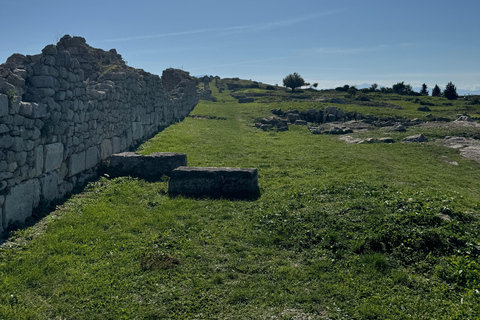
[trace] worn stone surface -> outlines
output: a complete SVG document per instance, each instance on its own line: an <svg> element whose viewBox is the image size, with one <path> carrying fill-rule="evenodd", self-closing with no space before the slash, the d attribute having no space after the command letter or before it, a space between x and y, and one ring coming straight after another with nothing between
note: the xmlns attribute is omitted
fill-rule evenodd
<svg viewBox="0 0 480 320"><path fill-rule="evenodd" d="M79 153L73 154L70 156L68 169L69 167L69 176L73 176L85 170L86 168L86 154L85 152L81 152Z"/></svg>
<svg viewBox="0 0 480 320"><path fill-rule="evenodd" d="M2 117L8 115L9 111L8 99L7 95L0 93L0 117Z"/></svg>
<svg viewBox="0 0 480 320"><path fill-rule="evenodd" d="M412 143L427 142L428 140L421 134L417 134L415 135L409 136L402 139L402 143Z"/></svg>
<svg viewBox="0 0 480 320"><path fill-rule="evenodd" d="M246 199L253 199L259 196L258 178L257 169L253 168L225 168L203 167L180 167L172 171L169 183L169 194L174 195L180 195L196 197L200 197Z"/></svg>
<svg viewBox="0 0 480 320"><path fill-rule="evenodd" d="M113 177L122 176L129 176L136 177L150 181L157 181L161 179L163 175L169 176L174 169L178 167L187 165L187 156L183 153L153 153L147 156L132 152L123 152L125 153L116 154L111 157L108 169L108 174Z"/></svg>
<svg viewBox="0 0 480 320"><path fill-rule="evenodd" d="M58 181L59 181L57 172L53 172L44 176L39 179L40 183L41 190L41 194L44 198L45 200L50 201L56 199L58 196Z"/></svg>
<svg viewBox="0 0 480 320"><path fill-rule="evenodd" d="M475 161L480 163L480 141L476 139L470 138L452 136L448 136L443 139L442 144L447 147L457 149L460 151L460 155L464 157Z"/></svg>
<svg viewBox="0 0 480 320"><path fill-rule="evenodd" d="M44 146L44 172L49 172L56 169L60 168L61 164L63 160L64 147L63 147L62 143L56 143L52 144L49 144Z"/></svg>
<svg viewBox="0 0 480 320"><path fill-rule="evenodd" d="M95 167L99 162L99 151L97 147L95 146L93 146L88 149L87 148L86 154L85 165L85 169L89 169Z"/></svg>
<svg viewBox="0 0 480 320"><path fill-rule="evenodd" d="M21 223L25 222L26 219L31 216L33 208L39 203L40 193L40 187L37 179L32 179L17 185L11 188L9 194L6 195L4 207L5 212L4 213L5 222L6 226L16 222Z"/></svg>

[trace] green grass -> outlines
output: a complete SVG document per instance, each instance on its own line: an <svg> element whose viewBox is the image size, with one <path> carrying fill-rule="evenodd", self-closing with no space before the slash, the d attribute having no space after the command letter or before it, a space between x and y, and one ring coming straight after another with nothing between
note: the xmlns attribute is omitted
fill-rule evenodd
<svg viewBox="0 0 480 320"><path fill-rule="evenodd" d="M168 128L139 148L145 154L161 151L186 152L190 166L258 167L261 198L252 201L170 198L167 193L168 181L152 183L129 178L101 179L57 209L43 234L35 236L35 227L19 231L13 236L27 240L25 246L0 250L0 319L424 319L476 319L480 317L480 261L479 256L480 164L460 157L457 151L435 144L374 144L348 145L329 135L311 135L305 127L293 127L287 132L266 132L253 128L254 119L268 115L275 105L263 103L237 104L227 90L220 94L212 85L219 102L201 102L191 114L216 117L226 120L189 118ZM441 156L460 162L458 166L448 165ZM442 220L441 214L451 216L451 221ZM431 135L443 134L432 130Z"/></svg>

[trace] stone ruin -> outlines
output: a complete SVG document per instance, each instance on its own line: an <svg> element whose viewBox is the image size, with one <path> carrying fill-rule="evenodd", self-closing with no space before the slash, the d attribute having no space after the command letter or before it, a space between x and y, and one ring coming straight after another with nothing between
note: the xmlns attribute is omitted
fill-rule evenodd
<svg viewBox="0 0 480 320"><path fill-rule="evenodd" d="M257 169L253 168L211 167L187 167L187 158L186 154L180 153L153 153L150 155L143 155L132 152L123 152L125 153L116 154L109 158L108 175L112 177L127 176L140 178L149 181L159 181L165 176L170 177L168 190L169 194L173 196L202 197L252 200L259 197L260 193L258 185L258 178Z"/></svg>
<svg viewBox="0 0 480 320"><path fill-rule="evenodd" d="M95 168L105 159L116 153L122 152L157 133L161 129L184 118L198 102L196 82L186 71L166 69L161 77L126 65L121 56L113 49L109 51L93 48L82 37L71 37L66 35L55 45L46 45L41 54L29 56L14 53L0 68L0 232L15 223L22 223L32 214L32 210L42 201L48 202L63 196L96 174Z"/></svg>

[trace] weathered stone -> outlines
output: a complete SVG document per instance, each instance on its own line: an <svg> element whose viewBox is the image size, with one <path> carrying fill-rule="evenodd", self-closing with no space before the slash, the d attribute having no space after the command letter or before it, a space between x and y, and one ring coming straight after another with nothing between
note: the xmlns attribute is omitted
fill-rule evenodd
<svg viewBox="0 0 480 320"><path fill-rule="evenodd" d="M467 122L471 122L473 121L470 116L466 115L460 115L460 117L459 115L455 121L456 122L466 121Z"/></svg>
<svg viewBox="0 0 480 320"><path fill-rule="evenodd" d="M23 151L25 152L22 152L16 153L15 158L16 163L17 161L18 166L23 166L26 162L27 156L27 152Z"/></svg>
<svg viewBox="0 0 480 320"><path fill-rule="evenodd" d="M4 211L5 223L8 226L15 222L24 223L25 219L31 216L33 208L39 203L40 193L40 186L37 179L32 179L19 184L11 188L9 194L6 195L4 207L5 213Z"/></svg>
<svg viewBox="0 0 480 320"><path fill-rule="evenodd" d="M111 140L107 139L104 139L101 144L100 149L100 151L101 159L104 160L111 156L113 153L112 149L112 145Z"/></svg>
<svg viewBox="0 0 480 320"><path fill-rule="evenodd" d="M49 144L44 146L44 172L46 172L47 173L56 169L59 169L61 164L63 160L64 146L60 143L56 143L52 144Z"/></svg>
<svg viewBox="0 0 480 320"><path fill-rule="evenodd" d="M8 99L7 95L0 93L0 117L1 117L5 116L9 114L9 106Z"/></svg>
<svg viewBox="0 0 480 320"><path fill-rule="evenodd" d="M58 194L58 182L59 178L57 172L52 172L48 174L39 179L41 188L41 194L44 198L45 200L50 201L51 201L57 198Z"/></svg>
<svg viewBox="0 0 480 320"><path fill-rule="evenodd" d="M72 176L77 174L85 170L86 168L86 154L85 152L81 152L79 153L73 154L70 156L69 165L69 176Z"/></svg>
<svg viewBox="0 0 480 320"><path fill-rule="evenodd" d="M187 158L186 154L180 153L153 153L147 156L132 152L123 152L125 153L116 154L111 157L108 169L108 174L114 177L121 176L131 176L141 178L150 181L156 181L161 179L163 175L169 175L175 168L187 165Z"/></svg>
<svg viewBox="0 0 480 320"><path fill-rule="evenodd" d="M29 80L34 87L39 88L52 88L54 85L54 80L55 78L51 76L32 76L34 77L30 77Z"/></svg>
<svg viewBox="0 0 480 320"><path fill-rule="evenodd" d="M417 134L415 135L409 136L402 139L402 143L412 143L427 142L428 140L421 134Z"/></svg>
<svg viewBox="0 0 480 320"><path fill-rule="evenodd" d="M390 137L385 137L383 138L379 138L378 141L382 143L393 143L396 141Z"/></svg>
<svg viewBox="0 0 480 320"><path fill-rule="evenodd" d="M34 150L34 164L35 174L36 176L40 176L43 172L44 164L44 150L43 145L38 145Z"/></svg>
<svg viewBox="0 0 480 320"><path fill-rule="evenodd" d="M113 154L119 153L123 151L122 148L123 145L125 145L125 143L123 143L122 138L118 137L113 137L112 140L112 148Z"/></svg>
<svg viewBox="0 0 480 320"><path fill-rule="evenodd" d="M2 123L1 125L0 123L0 134L6 133L6 132L10 131L10 130L7 125L6 125Z"/></svg>
<svg viewBox="0 0 480 320"><path fill-rule="evenodd" d="M307 121L303 120L296 120L294 124L298 126L305 126L307 125Z"/></svg>
<svg viewBox="0 0 480 320"><path fill-rule="evenodd" d="M399 123L397 124L393 127L393 129L394 131L405 132L406 130L404 126L402 125L404 124Z"/></svg>
<svg viewBox="0 0 480 320"><path fill-rule="evenodd" d="M86 157L85 164L85 168L88 169L95 167L99 162L99 151L97 147L95 146L93 146L86 150Z"/></svg>
<svg viewBox="0 0 480 320"><path fill-rule="evenodd" d="M142 138L144 133L143 132L143 126L141 122L134 122L132 123L133 133L133 138L134 140L138 140Z"/></svg>
<svg viewBox="0 0 480 320"><path fill-rule="evenodd" d="M15 141L14 138L9 135L3 135L1 136L0 137L0 148L2 149L6 149L12 147Z"/></svg>
<svg viewBox="0 0 480 320"><path fill-rule="evenodd" d="M172 195L182 195L196 197L226 198L245 199L252 199L259 196L258 178L257 169L251 168L223 168L179 167L172 172L169 182L169 187L168 192Z"/></svg>
<svg viewBox="0 0 480 320"><path fill-rule="evenodd" d="M51 45L47 45L43 50L42 48L42 53L46 54L47 55L55 55L57 54L57 50L56 45L50 44Z"/></svg>

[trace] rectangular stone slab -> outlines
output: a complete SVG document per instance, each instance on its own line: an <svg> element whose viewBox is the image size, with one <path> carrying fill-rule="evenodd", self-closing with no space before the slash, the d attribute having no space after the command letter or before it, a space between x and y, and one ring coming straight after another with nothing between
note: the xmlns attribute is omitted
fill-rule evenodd
<svg viewBox="0 0 480 320"><path fill-rule="evenodd" d="M216 167L179 167L172 171L169 183L169 195L181 195L195 197L226 198L233 199L253 199L258 198L259 193L257 168L236 168L226 167L222 168Z"/></svg>
<svg viewBox="0 0 480 320"><path fill-rule="evenodd" d="M136 177L150 181L157 181L161 179L163 175L169 176L174 169L178 167L187 165L187 155L183 153L153 153L149 155L143 155L133 152L125 152L117 154L111 156L108 169L108 173L111 177L126 176Z"/></svg>

